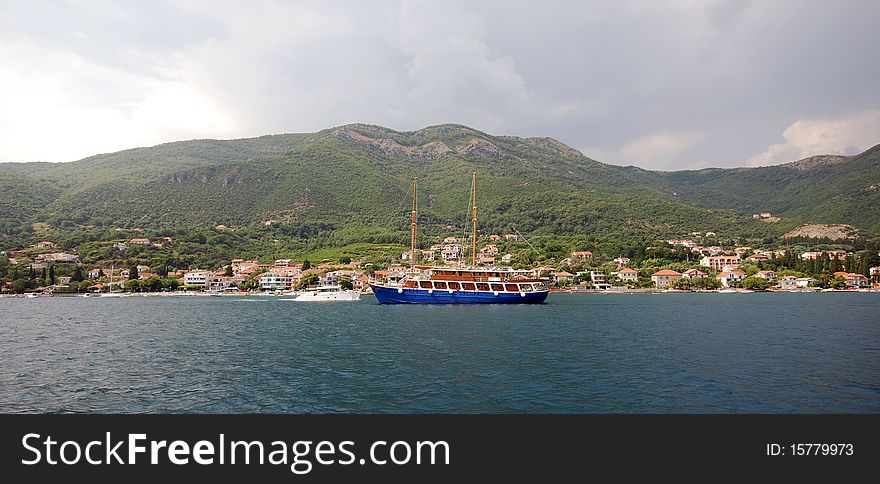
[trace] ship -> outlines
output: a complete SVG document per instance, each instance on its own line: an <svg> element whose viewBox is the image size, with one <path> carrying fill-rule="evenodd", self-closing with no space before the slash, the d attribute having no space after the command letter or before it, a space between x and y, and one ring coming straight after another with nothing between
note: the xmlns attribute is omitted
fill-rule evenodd
<svg viewBox="0 0 880 484"><path fill-rule="evenodd" d="M353 290L345 290L339 285L322 285L309 288L290 294L291 298L279 299L283 301L312 302L313 301L357 301L360 297L360 292Z"/></svg>
<svg viewBox="0 0 880 484"><path fill-rule="evenodd" d="M531 277L529 271L519 271L505 268L449 267L415 266L415 252L417 228L417 182L413 179L412 193L410 268L406 276L396 284L371 283L370 286L379 304L539 304L545 302L549 294L549 290L542 279ZM476 261L477 223L476 188L476 173L474 173L472 183L472 214L473 224L471 261L475 267Z"/></svg>

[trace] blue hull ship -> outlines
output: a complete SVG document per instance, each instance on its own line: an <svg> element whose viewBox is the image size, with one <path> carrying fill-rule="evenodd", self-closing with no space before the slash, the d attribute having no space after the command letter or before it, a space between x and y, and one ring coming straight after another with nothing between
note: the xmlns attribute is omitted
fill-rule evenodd
<svg viewBox="0 0 880 484"><path fill-rule="evenodd" d="M530 271L518 271L507 268L482 268L415 266L417 213L416 181L414 179L412 188L411 245L409 254L410 268L409 274L398 284L370 284L379 304L541 304L547 299L549 292L542 279L531 277ZM473 174L472 191L472 217L473 224L471 261L476 265L477 226L476 187L476 173Z"/></svg>
<svg viewBox="0 0 880 484"><path fill-rule="evenodd" d="M371 285L375 296L380 304L539 304L545 302L550 291L544 290L525 292L449 290L440 290L386 286L375 284Z"/></svg>

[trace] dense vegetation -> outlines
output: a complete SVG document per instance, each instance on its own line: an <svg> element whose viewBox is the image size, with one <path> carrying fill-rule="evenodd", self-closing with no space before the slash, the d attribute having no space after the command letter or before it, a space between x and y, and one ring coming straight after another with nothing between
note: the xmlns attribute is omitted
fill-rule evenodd
<svg viewBox="0 0 880 484"><path fill-rule="evenodd" d="M477 172L480 236L518 230L531 242L503 242L500 250L516 252L521 264L562 259L570 250L588 248L601 253L643 258L653 240L712 230L724 241L750 242L771 240L800 222L852 223L863 231L880 231L877 197L878 148L839 163L800 168L783 167L693 172L658 173L601 164L550 138L495 137L463 126L443 125L412 132L398 132L370 125L351 125L309 134L286 134L239 140L193 140L100 155L69 163L0 164L0 250L17 250L47 239L78 255L83 263L136 262L155 267L217 267L234 257L267 261L279 258L320 261L351 257L391 262L409 245L408 217L411 180L419 178L420 247L438 242L443 235L466 235L471 172ZM163 247L129 245L124 251L113 247L117 241L146 236ZM750 218L754 211L771 211L784 217L773 225Z"/></svg>
<svg viewBox="0 0 880 484"><path fill-rule="evenodd" d="M874 233L880 232L880 144L856 156L818 156L782 165L768 167L727 169L707 169L695 171L654 172L632 167L620 168L622 172L678 198L707 207L734 209L743 214L769 212L782 217L781 225L790 228L801 223L846 223Z"/></svg>

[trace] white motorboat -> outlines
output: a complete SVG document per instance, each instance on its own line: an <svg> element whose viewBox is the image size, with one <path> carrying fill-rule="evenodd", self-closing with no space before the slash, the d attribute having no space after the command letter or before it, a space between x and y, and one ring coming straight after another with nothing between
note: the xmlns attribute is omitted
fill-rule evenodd
<svg viewBox="0 0 880 484"><path fill-rule="evenodd" d="M279 300L286 301L309 302L312 301L352 301L359 300L360 296L360 291L342 289L340 285L323 285L303 290L290 294L291 298L284 298Z"/></svg>

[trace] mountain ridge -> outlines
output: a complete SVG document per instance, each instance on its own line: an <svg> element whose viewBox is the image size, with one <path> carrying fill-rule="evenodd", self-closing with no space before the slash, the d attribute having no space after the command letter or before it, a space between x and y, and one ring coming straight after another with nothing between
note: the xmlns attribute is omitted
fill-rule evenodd
<svg viewBox="0 0 880 484"><path fill-rule="evenodd" d="M339 234L359 234L345 240L353 243L374 240L379 233L398 241L406 232L411 178L419 178L422 227L427 235L462 227L468 197L470 172L478 172L481 225L486 232L516 229L537 237L560 238L573 245L674 236L696 231L721 230L728 236L778 236L802 223L848 223L867 231L880 232L880 216L872 205L877 191L851 194L836 179L880 182L879 147L835 163L802 160L777 167L661 172L603 164L551 137L496 136L459 124L439 124L412 131L401 131L357 122L309 133L284 133L229 140L208 139L180 141L92 156L68 163L0 163L0 185L6 202L0 212L0 242L5 247L21 246L42 235L34 227L70 232L116 228L144 228L158 230L183 227L258 226L273 222L298 237L332 245ZM752 220L751 211L772 211L783 218L777 225ZM804 211L796 206L811 188L821 195ZM794 195L783 187L795 183ZM731 198L730 187L742 193Z"/></svg>

